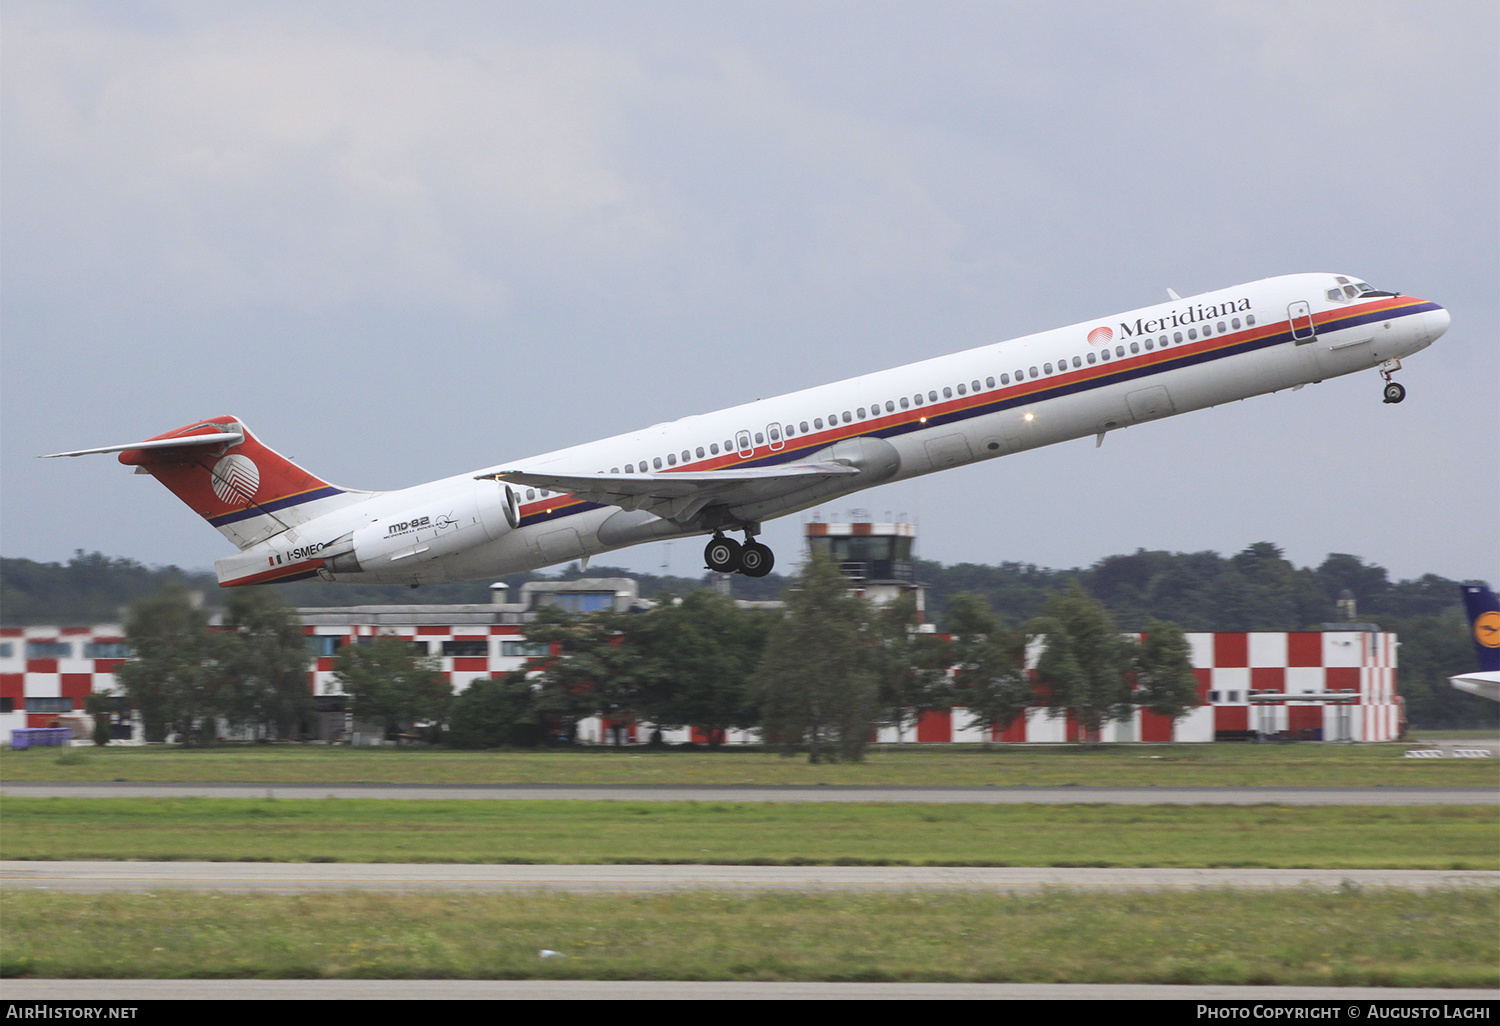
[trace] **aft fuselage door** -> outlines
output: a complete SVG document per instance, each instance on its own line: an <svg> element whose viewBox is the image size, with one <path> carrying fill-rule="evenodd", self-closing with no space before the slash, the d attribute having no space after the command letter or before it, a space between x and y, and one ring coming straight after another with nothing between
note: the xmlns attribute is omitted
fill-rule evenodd
<svg viewBox="0 0 1500 1026"><path fill-rule="evenodd" d="M1312 341L1315 337L1315 328L1309 303L1305 301L1296 301L1289 304L1288 311L1293 338L1299 345Z"/></svg>

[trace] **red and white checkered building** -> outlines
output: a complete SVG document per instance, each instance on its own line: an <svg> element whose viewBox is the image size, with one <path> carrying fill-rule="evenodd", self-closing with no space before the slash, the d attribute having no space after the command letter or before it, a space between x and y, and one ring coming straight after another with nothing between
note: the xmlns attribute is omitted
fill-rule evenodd
<svg viewBox="0 0 1500 1026"><path fill-rule="evenodd" d="M1201 705L1175 721L1138 708L1128 719L1104 725L1097 740L1105 742L1205 742L1257 732L1323 740L1388 741L1398 738L1402 725L1402 703L1396 692L1396 635L1382 631L1328 630L1315 632L1228 632L1187 634ZM1034 707L1004 731L987 737L981 729L967 726L972 718L963 708L925 712L904 739L922 742L967 742L1064 743L1088 740L1073 714L1053 717L1045 707ZM1028 665L1035 666L1043 645L1036 641L1028 653ZM894 727L881 729L880 741L898 741Z"/></svg>
<svg viewBox="0 0 1500 1026"><path fill-rule="evenodd" d="M1252 731L1331 740L1386 741L1399 737L1402 704L1396 693L1396 635L1374 631L1332 630L1318 632L1188 633L1202 705L1174 722L1142 710L1102 728L1100 742L1207 742ZM422 645L460 692L476 679L516 670L541 651L526 639L521 606L380 606L300 611L314 651L309 668L309 687L316 696L340 693L331 669L337 648L382 634L395 634ZM10 728L55 726L60 718L82 717L85 695L115 689L114 670L125 660L123 631L117 623L83 627L0 628L0 737L8 742ZM1057 743L1086 740L1072 715L1052 717L1045 708L1034 708L1005 731L988 739L969 724L965 709L926 711L902 740L933 743L986 741ZM579 741L607 742L611 725L592 719L578 724ZM668 743L705 739L699 730L664 731ZM643 740L650 727L630 725L620 740ZM731 731L729 744L755 742L754 732ZM898 741L894 727L880 729L878 741Z"/></svg>

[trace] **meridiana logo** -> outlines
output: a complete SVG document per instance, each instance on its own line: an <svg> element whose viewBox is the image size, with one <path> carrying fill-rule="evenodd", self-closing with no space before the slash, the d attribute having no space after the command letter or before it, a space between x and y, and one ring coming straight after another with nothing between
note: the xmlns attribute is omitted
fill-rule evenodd
<svg viewBox="0 0 1500 1026"><path fill-rule="evenodd" d="M1111 328L1107 326L1102 326L1094 329L1088 334L1087 339L1088 343L1092 346L1096 346L1108 343L1113 340L1113 332Z"/></svg>
<svg viewBox="0 0 1500 1026"><path fill-rule="evenodd" d="M216 496L226 504L251 502L259 486L260 478L258 467L249 457L239 454L232 454L224 457L215 464L212 473L212 487Z"/></svg>
<svg viewBox="0 0 1500 1026"><path fill-rule="evenodd" d="M1474 635L1477 642L1484 647L1493 648L1500 647L1500 612L1487 611L1477 616L1474 622Z"/></svg>

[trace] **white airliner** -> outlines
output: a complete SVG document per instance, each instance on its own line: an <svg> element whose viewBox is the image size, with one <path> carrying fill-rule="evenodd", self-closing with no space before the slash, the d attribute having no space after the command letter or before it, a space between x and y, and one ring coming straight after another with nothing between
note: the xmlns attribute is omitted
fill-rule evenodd
<svg viewBox="0 0 1500 1026"><path fill-rule="evenodd" d="M221 587L320 578L329 581L419 584L493 577L579 559L653 540L709 534L704 560L710 570L762 576L774 565L772 551L754 538L764 522L870 487L1026 450L1139 423L1378 367L1387 404L1401 402L1405 390L1390 378L1402 359L1430 345L1450 324L1449 313L1436 303L1375 289L1351 276L1309 272L1257 281L1169 302L664 424L393 492L356 491L332 486L262 445L236 417L214 417L144 441L52 455L118 452L120 462L156 477L241 550L215 564Z"/></svg>

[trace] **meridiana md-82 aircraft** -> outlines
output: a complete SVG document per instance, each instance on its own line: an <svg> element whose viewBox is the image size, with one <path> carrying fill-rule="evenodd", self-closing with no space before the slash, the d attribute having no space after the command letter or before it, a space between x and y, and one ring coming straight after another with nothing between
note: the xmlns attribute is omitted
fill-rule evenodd
<svg viewBox="0 0 1500 1026"><path fill-rule="evenodd" d="M1405 389L1391 378L1402 360L1431 344L1450 324L1449 312L1433 302L1384 291L1348 275L1309 273L1265 279L1168 302L668 423L400 490L361 491L332 486L266 447L236 417L213 417L140 442L54 454L61 457L118 451L120 462L155 477L236 545L238 553L215 562L221 587L321 578L328 581L418 584L487 578L557 564L659 539L710 534L704 557L709 570L762 576L772 569L774 554L755 538L762 523L867 488L1085 436L1098 437L1131 425L1378 367L1387 404L1401 402Z"/></svg>

